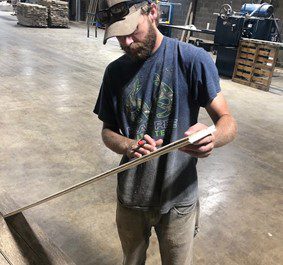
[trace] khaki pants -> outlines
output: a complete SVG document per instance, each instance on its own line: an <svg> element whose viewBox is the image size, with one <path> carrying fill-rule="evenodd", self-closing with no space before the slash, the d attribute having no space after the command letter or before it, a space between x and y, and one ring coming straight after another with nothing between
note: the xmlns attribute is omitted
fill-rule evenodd
<svg viewBox="0 0 283 265"><path fill-rule="evenodd" d="M161 257L163 265L191 265L193 258L192 250L193 248L193 240L198 220L199 204L197 203L187 207L174 207L166 214L161 215L158 211L143 211L124 207L118 202L117 206L116 219L118 231L122 246L124 256L123 265L141 265L145 264L146 256L146 251L148 247L151 234L151 228L154 227L158 238Z"/></svg>

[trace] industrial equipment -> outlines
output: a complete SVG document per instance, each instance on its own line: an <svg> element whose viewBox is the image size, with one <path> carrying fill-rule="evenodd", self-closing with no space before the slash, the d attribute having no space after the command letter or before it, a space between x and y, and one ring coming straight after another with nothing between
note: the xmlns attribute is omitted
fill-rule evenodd
<svg viewBox="0 0 283 265"><path fill-rule="evenodd" d="M246 38L263 40L275 42L281 41L280 38L280 34L278 26L278 19L274 18L273 12L274 10L273 6L267 3L261 4L243 4L240 11L238 12L233 11L231 5L225 4L221 7L217 20L214 41L217 52L216 65L220 74L225 76L232 77L239 42L241 38Z"/></svg>
<svg viewBox="0 0 283 265"><path fill-rule="evenodd" d="M160 14L159 23L165 25L171 25L173 21L174 7L177 6L181 6L181 3L172 3L168 0L161 0L157 1L159 8ZM169 27L159 27L159 29L162 33L162 34L166 36L171 37L171 28Z"/></svg>

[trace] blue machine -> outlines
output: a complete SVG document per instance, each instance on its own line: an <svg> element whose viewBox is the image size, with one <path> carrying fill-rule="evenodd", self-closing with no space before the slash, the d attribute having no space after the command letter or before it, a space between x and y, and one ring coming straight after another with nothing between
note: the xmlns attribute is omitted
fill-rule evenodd
<svg viewBox="0 0 283 265"><path fill-rule="evenodd" d="M222 6L218 15L214 39L214 43L217 51L216 65L220 74L225 76L232 77L240 38L246 38L263 40L277 42L275 41L280 41L280 33L278 25L278 19L274 18L273 13L274 9L272 5L265 3L262 4L243 4L241 8L240 12L233 12L231 5L225 4Z"/></svg>
<svg viewBox="0 0 283 265"><path fill-rule="evenodd" d="M159 2L158 2L160 13L160 17L159 22L162 23L168 24L172 24L173 18L174 7L174 3L171 3L166 0L165 2L164 0ZM159 27L159 29L162 33L162 34L166 36L171 37L171 28Z"/></svg>
<svg viewBox="0 0 283 265"><path fill-rule="evenodd" d="M272 5L265 3L261 4L243 4L240 11L241 15L245 15L248 14L252 16L258 17L262 17L266 18L270 17L273 13L274 9Z"/></svg>
<svg viewBox="0 0 283 265"><path fill-rule="evenodd" d="M174 5L172 3L166 2L159 2L158 5L159 5L160 13L160 22L166 23L167 24L171 24L172 22L173 17L173 13Z"/></svg>

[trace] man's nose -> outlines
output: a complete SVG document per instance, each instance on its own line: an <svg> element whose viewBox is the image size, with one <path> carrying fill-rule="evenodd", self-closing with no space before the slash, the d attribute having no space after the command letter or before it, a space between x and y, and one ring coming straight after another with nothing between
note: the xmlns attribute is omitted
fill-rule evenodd
<svg viewBox="0 0 283 265"><path fill-rule="evenodd" d="M129 46L134 42L132 37L130 36L119 36L121 37L117 37L119 42L123 45L121 46Z"/></svg>

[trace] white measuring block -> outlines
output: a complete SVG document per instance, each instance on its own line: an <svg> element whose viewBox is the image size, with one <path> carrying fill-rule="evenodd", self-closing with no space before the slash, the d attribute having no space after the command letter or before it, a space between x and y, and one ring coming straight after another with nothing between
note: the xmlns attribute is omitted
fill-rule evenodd
<svg viewBox="0 0 283 265"><path fill-rule="evenodd" d="M201 139L211 134L216 131L216 129L215 125L213 125L207 128L196 132L191 135L188 136L189 142L190 143L192 144Z"/></svg>

